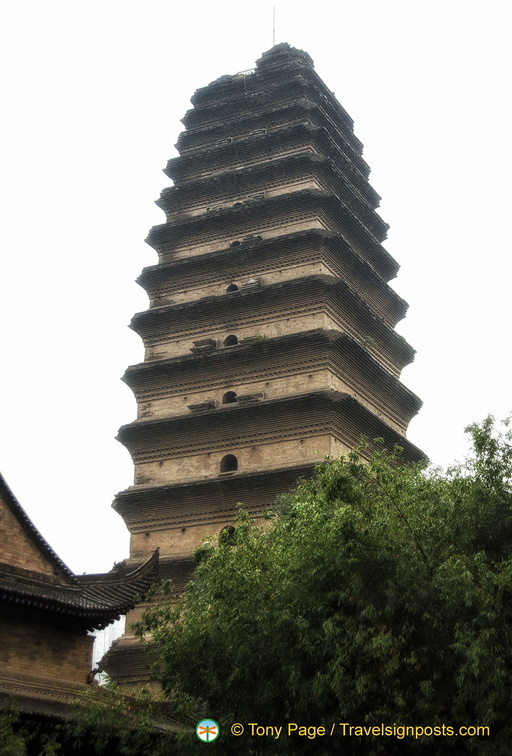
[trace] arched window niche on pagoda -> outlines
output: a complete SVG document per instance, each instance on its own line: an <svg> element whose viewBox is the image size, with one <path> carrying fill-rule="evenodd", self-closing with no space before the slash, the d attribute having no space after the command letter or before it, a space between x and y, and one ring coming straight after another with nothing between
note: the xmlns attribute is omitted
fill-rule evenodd
<svg viewBox="0 0 512 756"><path fill-rule="evenodd" d="M236 455L228 454L223 457L220 464L220 473L232 473L238 470L238 461Z"/></svg>

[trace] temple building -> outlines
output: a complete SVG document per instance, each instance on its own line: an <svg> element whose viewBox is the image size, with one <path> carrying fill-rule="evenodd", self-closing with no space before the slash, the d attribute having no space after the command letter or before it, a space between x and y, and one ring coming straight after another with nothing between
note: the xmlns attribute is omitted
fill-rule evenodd
<svg viewBox="0 0 512 756"><path fill-rule="evenodd" d="M93 680L92 660L93 630L100 630L134 607L137 594L142 596L156 579L159 554L153 553L143 564L133 568L120 567L107 574L78 576L72 573L51 548L33 524L0 474L0 706L12 702L24 717L46 722L58 721L67 714L69 701L86 688Z"/></svg>
<svg viewBox="0 0 512 756"><path fill-rule="evenodd" d="M281 43L263 55L253 70L222 77L195 93L177 144L179 156L169 161L165 172L173 183L157 200L167 220L150 231L148 242L158 254L158 263L143 270L139 280L149 296L149 309L134 316L131 326L144 340L145 361L128 368L124 377L137 399L138 419L120 428L119 439L131 453L135 468L134 485L117 495L114 505L131 531L130 565L142 564L155 549L160 548L160 573L182 587L193 569L192 552L204 536L231 525L238 501L256 516L327 455L338 456L354 448L362 438L383 438L388 446L401 445L406 460L422 460L423 454L404 438L409 423L420 407L421 401L399 381L401 370L413 360L414 350L394 329L408 306L389 285L399 266L382 245L388 228L376 211L380 198L368 182L369 168L362 156L362 145L353 132L353 121L316 73L309 54ZM107 671L120 682L133 682L144 677L136 640L127 632L105 659Z"/></svg>

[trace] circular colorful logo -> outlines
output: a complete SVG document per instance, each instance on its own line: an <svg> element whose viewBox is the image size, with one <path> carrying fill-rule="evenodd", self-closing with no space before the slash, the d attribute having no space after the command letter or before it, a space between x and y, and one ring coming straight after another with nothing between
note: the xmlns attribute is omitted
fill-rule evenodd
<svg viewBox="0 0 512 756"><path fill-rule="evenodd" d="M199 722L196 726L196 734L199 739L204 742L210 743L217 739L220 731L219 726L214 720L206 719Z"/></svg>

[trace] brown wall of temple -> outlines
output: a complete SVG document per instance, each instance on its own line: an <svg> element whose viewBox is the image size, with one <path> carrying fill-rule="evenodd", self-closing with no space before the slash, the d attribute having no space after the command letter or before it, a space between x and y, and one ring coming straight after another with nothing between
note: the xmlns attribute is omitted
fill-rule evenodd
<svg viewBox="0 0 512 756"><path fill-rule="evenodd" d="M45 558L8 507L0 494L0 541L2 545L1 554L1 561L16 567L20 567L50 575L55 575L55 566Z"/></svg>
<svg viewBox="0 0 512 756"><path fill-rule="evenodd" d="M87 674L92 668L92 646L94 638L83 634L77 635L68 629L48 626L35 622L7 617L0 617L0 633L1 645L0 656L3 673L20 673L44 676L75 683L87 683Z"/></svg>

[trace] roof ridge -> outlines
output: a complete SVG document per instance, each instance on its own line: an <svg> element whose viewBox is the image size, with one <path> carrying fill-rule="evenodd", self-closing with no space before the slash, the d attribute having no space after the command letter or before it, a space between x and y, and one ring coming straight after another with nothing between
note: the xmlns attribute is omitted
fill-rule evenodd
<svg viewBox="0 0 512 756"><path fill-rule="evenodd" d="M7 505L21 526L37 548L42 552L44 556L54 564L71 582L76 583L76 579L73 573L59 557L39 531L8 485L3 475L0 472L0 493L2 493Z"/></svg>

